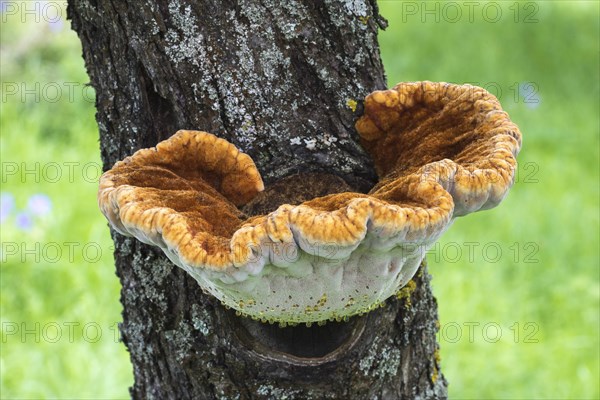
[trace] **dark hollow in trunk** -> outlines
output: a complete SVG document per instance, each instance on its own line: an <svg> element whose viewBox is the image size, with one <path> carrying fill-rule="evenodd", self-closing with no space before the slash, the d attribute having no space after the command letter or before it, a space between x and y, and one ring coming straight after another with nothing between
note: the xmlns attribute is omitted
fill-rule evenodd
<svg viewBox="0 0 600 400"><path fill-rule="evenodd" d="M68 13L83 44L83 56L95 91L101 153L105 169L140 148L150 147L181 129L205 130L230 141L254 158L267 186L297 173L336 175L338 191L346 187L365 192L377 181L371 161L359 144L353 125L360 112L360 102L369 91L386 88L376 34L385 23L373 1L298 1L246 0L215 2L207 0L68 0ZM437 308L424 265L415 279L416 289L400 299L389 299L385 307L346 322L281 328L239 318L202 292L196 282L175 266L158 250L114 233L116 270L122 284L123 322L120 327L124 343L130 352L135 381L130 393L134 398L179 399L360 399L445 398L447 385L439 369ZM261 199L255 208L267 207Z"/></svg>

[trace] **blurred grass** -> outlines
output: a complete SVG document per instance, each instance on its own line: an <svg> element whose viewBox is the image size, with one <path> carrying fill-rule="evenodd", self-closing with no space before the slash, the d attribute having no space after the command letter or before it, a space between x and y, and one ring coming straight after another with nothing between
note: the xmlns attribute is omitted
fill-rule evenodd
<svg viewBox="0 0 600 400"><path fill-rule="evenodd" d="M0 15L2 19L0 48L2 93L0 128L0 155L2 163L1 193L14 198L14 209L1 224L1 319L2 325L0 394L1 398L128 398L128 388L132 382L132 371L125 347L118 340L116 323L120 322L119 283L114 271L111 239L105 222L96 207L97 181L101 172L93 90L84 86L89 80L85 71L78 37L68 27L33 21L22 23L19 16ZM28 199L35 194L45 194L53 204L49 215L34 217L31 229L19 229L17 213L26 210Z"/></svg>
<svg viewBox="0 0 600 400"><path fill-rule="evenodd" d="M379 37L390 86L401 81L423 80L477 83L495 93L525 135L517 183L499 208L458 220L428 256L439 306L442 369L450 383L450 398L514 399L519 398L599 398L599 193L599 35L597 2L497 2L503 16L495 23L492 11L485 16L475 7L472 23L464 6L461 19L439 3L439 23L433 14L423 14L423 2L380 1L381 12L391 24ZM1 314L2 328L0 390L2 398L127 398L133 375L124 346L115 340L115 323L120 321L119 283L114 273L112 245L106 224L95 205L99 157L92 91L81 86L87 82L78 39L67 25L25 22L10 16L2 21L0 43L2 94L0 128L0 154L2 162L2 193L13 195L16 209L23 210L30 196L40 192L52 199L52 213L34 218L31 230L18 229L15 210L1 225ZM36 81L48 90L46 100L29 95L7 95L8 82L34 89ZM55 102L47 102L53 82L58 84L63 95ZM51 163L59 164L60 179L49 179ZM70 100L65 82L76 83ZM10 256L13 244L20 253ZM17 165L17 174L6 170ZM34 172L23 175L23 166Z"/></svg>

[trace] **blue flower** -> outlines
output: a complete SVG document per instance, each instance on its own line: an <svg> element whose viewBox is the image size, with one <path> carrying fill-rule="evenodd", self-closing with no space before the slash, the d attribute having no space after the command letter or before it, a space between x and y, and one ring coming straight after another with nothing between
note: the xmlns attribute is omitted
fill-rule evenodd
<svg viewBox="0 0 600 400"><path fill-rule="evenodd" d="M46 215L51 212L52 208L52 203L50 199L47 195L43 194L35 194L30 197L28 201L27 208L31 213L38 216L42 216Z"/></svg>
<svg viewBox="0 0 600 400"><path fill-rule="evenodd" d="M0 223L3 223L9 216L13 210L15 204L13 195L9 193L2 193L0 196Z"/></svg>
<svg viewBox="0 0 600 400"><path fill-rule="evenodd" d="M52 20L48 21L48 25L49 25L51 31L56 33L61 31L63 29L64 25L64 21L61 19L55 19L57 20Z"/></svg>
<svg viewBox="0 0 600 400"><path fill-rule="evenodd" d="M17 214L16 219L16 224L19 229L27 231L30 230L33 226L33 221L31 217L28 213L24 212L21 212Z"/></svg>

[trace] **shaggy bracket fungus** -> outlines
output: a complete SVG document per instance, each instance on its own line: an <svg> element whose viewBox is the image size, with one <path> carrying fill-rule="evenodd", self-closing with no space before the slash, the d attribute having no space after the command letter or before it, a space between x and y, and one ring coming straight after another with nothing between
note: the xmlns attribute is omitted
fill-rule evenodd
<svg viewBox="0 0 600 400"><path fill-rule="evenodd" d="M140 150L116 164L102 176L98 196L100 208L115 230L161 248L172 261L196 279L201 288L240 313L258 320L291 324L341 320L374 309L404 286L414 275L428 249L449 226L455 217L496 206L506 194L513 182L522 136L493 95L478 87L443 83L400 83L391 90L373 92L364 101L364 114L355 124L362 144L373 157L380 181L367 195L348 191L321 196L296 204L284 204L262 215L247 217L240 207L255 199L264 188L260 173L251 159L226 141L206 132L180 131L154 148Z"/></svg>

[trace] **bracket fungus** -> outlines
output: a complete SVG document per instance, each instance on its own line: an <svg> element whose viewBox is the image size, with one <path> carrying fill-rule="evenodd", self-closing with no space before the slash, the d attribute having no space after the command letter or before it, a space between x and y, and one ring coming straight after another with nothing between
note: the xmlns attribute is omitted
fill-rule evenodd
<svg viewBox="0 0 600 400"><path fill-rule="evenodd" d="M297 204L284 204L264 215L248 217L238 208L255 198L264 187L260 174L251 158L226 141L206 132L180 131L154 148L140 150L116 164L101 177L98 198L100 208L115 230L161 248L171 261L195 278L203 290L218 298L223 304L255 319L290 324L340 320L372 310L403 287L415 274L427 250L449 226L454 218L498 205L513 183L521 140L520 133L493 95L478 87L443 83L420 82L400 84L389 90L375 92L366 97L363 116L355 123L362 144L373 157L380 181L368 194L345 192L325 195Z"/></svg>

